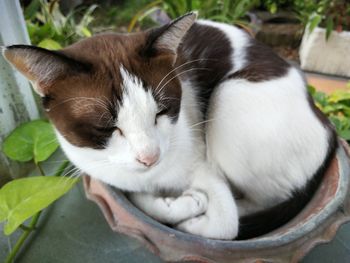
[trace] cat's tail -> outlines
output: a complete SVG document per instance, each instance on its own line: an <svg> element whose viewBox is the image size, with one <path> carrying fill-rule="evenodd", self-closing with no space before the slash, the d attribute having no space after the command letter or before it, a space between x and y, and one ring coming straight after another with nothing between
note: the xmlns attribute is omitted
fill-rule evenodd
<svg viewBox="0 0 350 263"><path fill-rule="evenodd" d="M242 217L240 219L239 234L238 232L237 240L243 240L260 236L268 233L282 226L299 214L303 208L307 205L314 195L323 179L325 173L335 155L339 143L336 135L332 128L332 133L329 139L329 146L327 154L323 163L312 178L303 189L296 191L291 198L281 203L266 210Z"/></svg>

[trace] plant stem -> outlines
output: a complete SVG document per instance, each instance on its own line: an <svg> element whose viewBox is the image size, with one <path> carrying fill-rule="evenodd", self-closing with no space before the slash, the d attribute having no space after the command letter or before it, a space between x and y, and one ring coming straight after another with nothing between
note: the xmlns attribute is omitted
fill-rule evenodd
<svg viewBox="0 0 350 263"><path fill-rule="evenodd" d="M65 160L59 167L53 176L61 176L65 169L66 169L70 162L67 160Z"/></svg>
<svg viewBox="0 0 350 263"><path fill-rule="evenodd" d="M25 231L30 230L35 230L33 229L32 229L27 226L23 224L22 223L19 227L23 230Z"/></svg>
<svg viewBox="0 0 350 263"><path fill-rule="evenodd" d="M12 263L16 255L23 244L28 237L29 235L36 226L37 223L41 213L41 211L37 212L32 218L27 230L25 230L17 241L13 249L7 257L4 263Z"/></svg>
<svg viewBox="0 0 350 263"><path fill-rule="evenodd" d="M38 221L42 211L39 211L33 216L29 225L30 226L26 226L22 225L20 227L22 228L23 232L22 234L17 241L13 249L8 255L5 261L5 263L9 263L13 262L13 260L21 247L25 241L28 237L31 232L36 228L36 225ZM42 176L45 176L45 174L40 164L41 163L36 163L36 165Z"/></svg>
<svg viewBox="0 0 350 263"><path fill-rule="evenodd" d="M37 166L39 170L41 175L44 176L45 176L45 174L39 162L35 164L37 165L35 166Z"/></svg>
<svg viewBox="0 0 350 263"><path fill-rule="evenodd" d="M23 224L20 226L23 231L22 235L20 236L15 245L13 249L8 255L6 258L4 263L12 263L15 257L22 246L32 231L36 229L36 225L38 221L42 211L39 211L33 216L29 225L27 226L23 225ZM54 175L57 176L61 176L65 169L69 164L69 161L67 160L61 164L59 168ZM40 164L41 163L36 163L36 165L42 176L45 176L45 174Z"/></svg>

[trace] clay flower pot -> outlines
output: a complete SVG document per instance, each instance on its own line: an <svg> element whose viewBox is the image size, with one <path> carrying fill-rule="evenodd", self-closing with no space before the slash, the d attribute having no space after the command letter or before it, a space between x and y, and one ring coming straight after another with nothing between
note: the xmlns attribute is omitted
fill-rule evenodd
<svg viewBox="0 0 350 263"><path fill-rule="evenodd" d="M161 224L148 216L132 205L125 197L122 192L85 175L84 181L87 197L97 203L102 210L109 224L114 231L126 234L135 237L145 244L151 251L167 261L224 262L298 262L311 248L320 243L326 242L332 239L340 225L350 220L350 178L349 147L343 140L341 146L326 173L322 183L314 197L298 216L282 227L264 236L244 241L226 241L207 239L178 231Z"/></svg>

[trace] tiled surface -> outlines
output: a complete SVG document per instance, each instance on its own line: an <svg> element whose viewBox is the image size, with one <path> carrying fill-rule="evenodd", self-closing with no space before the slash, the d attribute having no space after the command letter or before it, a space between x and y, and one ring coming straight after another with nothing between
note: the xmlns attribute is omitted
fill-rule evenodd
<svg viewBox="0 0 350 263"><path fill-rule="evenodd" d="M162 262L159 258L146 250L138 241L119 234L113 233L105 221L98 207L93 203L86 200L81 183L68 194L54 204L44 215L42 219L40 229L35 237L22 253L16 262L21 263L67 263L78 263L82 262L87 263L149 263L153 262L158 263ZM335 239L329 244L321 245L312 250L310 254L301 262L306 263L341 263L350 262L350 223L341 228ZM8 244L7 240L4 236L0 236L0 263L5 256L8 248Z"/></svg>
<svg viewBox="0 0 350 263"><path fill-rule="evenodd" d="M319 74L311 73L306 73L306 77L309 84L313 86L318 90L322 91L326 93L330 93L334 91L334 90L341 89L341 90L348 89L347 84L349 83L350 79L343 78L337 77L333 77Z"/></svg>

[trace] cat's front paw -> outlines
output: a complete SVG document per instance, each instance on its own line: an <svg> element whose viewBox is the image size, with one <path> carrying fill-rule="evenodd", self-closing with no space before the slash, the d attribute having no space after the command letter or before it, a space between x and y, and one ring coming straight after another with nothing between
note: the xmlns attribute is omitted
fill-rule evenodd
<svg viewBox="0 0 350 263"><path fill-rule="evenodd" d="M183 193L183 198L189 198L190 200L190 205L192 208L194 216L197 216L206 212L208 207L208 196L203 192L198 190L190 189Z"/></svg>
<svg viewBox="0 0 350 263"><path fill-rule="evenodd" d="M168 211L164 217L162 221L168 223L173 224L177 224L185 220L196 217L203 214L207 211L208 203L208 198L206 194L200 191L191 189L186 191L180 196L176 198L170 197L164 198L160 198L155 201L162 203L166 206Z"/></svg>
<svg viewBox="0 0 350 263"><path fill-rule="evenodd" d="M223 223L219 218L215 219L211 219L206 215L202 215L197 217L189 219L183 222L176 226L176 228L184 232L190 233L196 235L202 236L203 237L215 239L230 240L234 239L238 233L238 225L232 222L228 224Z"/></svg>

